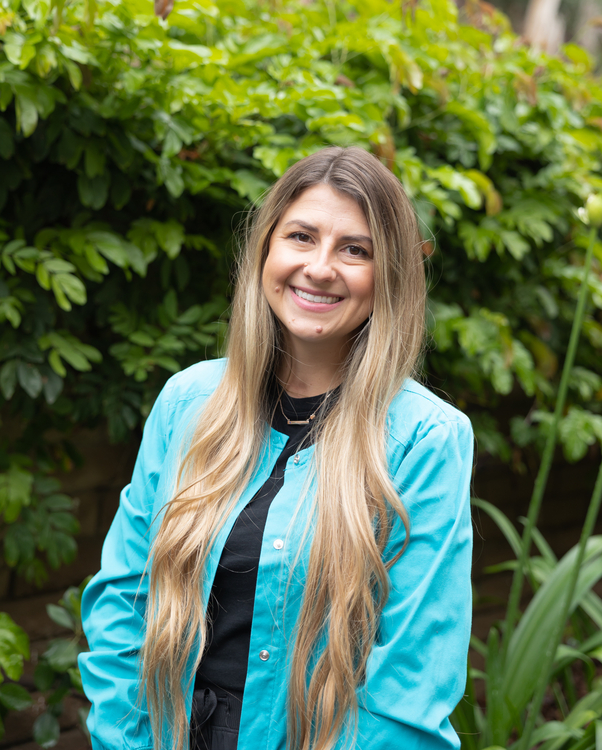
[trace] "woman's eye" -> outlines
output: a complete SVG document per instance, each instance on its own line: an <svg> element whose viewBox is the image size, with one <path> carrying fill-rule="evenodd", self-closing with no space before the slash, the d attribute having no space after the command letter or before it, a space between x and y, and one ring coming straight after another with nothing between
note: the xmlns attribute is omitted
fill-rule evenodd
<svg viewBox="0 0 602 750"><path fill-rule="evenodd" d="M367 252L363 247L357 246L352 245L345 248L347 254L353 257L369 257Z"/></svg>
<svg viewBox="0 0 602 750"><path fill-rule="evenodd" d="M311 237L307 234L302 232L295 232L290 235L289 234L289 238L295 239L301 242L305 243L311 241Z"/></svg>

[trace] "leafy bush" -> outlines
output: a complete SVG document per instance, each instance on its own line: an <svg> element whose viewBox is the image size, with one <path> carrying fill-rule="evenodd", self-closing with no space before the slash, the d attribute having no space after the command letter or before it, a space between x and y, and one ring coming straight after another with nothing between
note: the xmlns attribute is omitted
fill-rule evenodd
<svg viewBox="0 0 602 750"><path fill-rule="evenodd" d="M562 59L548 58L519 43L503 17L475 0L470 3L472 26L461 22L452 0L428 0L394 5L386 0L264 2L260 0L179 0L166 22L154 18L149 0L55 0L0 0L0 415L6 428L0 450L0 503L6 562L28 577L40 581L46 569L74 558L74 503L53 483L53 474L78 464L77 430L106 424L111 441L131 439L169 373L220 350L227 319L232 229L247 206L295 160L327 144L358 144L372 150L401 178L421 217L431 278L429 379L471 414L482 447L520 467L521 450L546 439L583 268L587 232L576 214L588 193L602 187L599 156L602 144L602 90L585 51L567 44ZM602 437L602 243L597 242L585 324L558 433L567 459L578 460Z"/></svg>
<svg viewBox="0 0 602 750"><path fill-rule="evenodd" d="M90 705L85 701L77 659L79 653L86 649L81 620L81 595L90 578L86 578L79 587L70 587L57 605L51 604L47 605L48 616L58 625L74 632L71 638L58 638L51 641L36 666L34 677L36 688L46 694L47 711L38 716L33 726L33 735L36 742L43 748L53 747L59 740L60 732L59 717L63 710L63 700L70 692L82 696L83 704L79 711L79 718L83 731L88 734L85 722Z"/></svg>
<svg viewBox="0 0 602 750"><path fill-rule="evenodd" d="M527 711L534 695L552 633L558 622L578 551L574 547L559 562L541 535L535 535L539 554L529 559L529 577L532 582L534 596L522 615L510 643L506 660L502 660L497 628L491 628L487 644L472 636L471 645L485 663L485 670L470 668L466 694L453 715L453 722L462 739L462 750L477 750L496 747L516 747L512 740L523 731ZM596 673L594 660L599 662L602 656L602 599L591 589L602 577L602 537L590 538L570 612L571 624L562 643L556 649L548 686L550 704L556 708L559 720L547 720L541 719L527 747L538 747L542 750L594 750L602 716L602 681ZM505 532L515 554L519 555L521 543L515 529L498 509L480 500L478 506L493 516ZM586 694L578 695L571 667L582 664L585 678ZM482 680L487 699L484 707L478 703L475 685ZM516 568L516 560L490 569L491 573Z"/></svg>
<svg viewBox="0 0 602 750"><path fill-rule="evenodd" d="M0 676L0 714L0 736L4 735L4 719L9 710L22 710L31 704L32 700L26 689L15 682L20 678L23 672L24 660L29 658L29 640L25 631L21 628L5 613L0 613L0 665L1 669ZM11 682L4 681L4 674Z"/></svg>
<svg viewBox="0 0 602 750"><path fill-rule="evenodd" d="M508 459L512 442L521 448L545 434L547 409L553 403L558 363L566 343L586 238L575 211L589 191L600 185L598 152L602 142L602 93L585 52L568 44L565 60L549 59L520 44L501 15L483 13L474 19L481 27L460 24L455 5L447 0L424 0L412 15L381 0L330 5L321 2L268 9L258 2L179 2L166 23L154 17L147 1L51 4L43 0L2 0L0 64L0 244L0 320L6 321L0 337L2 412L12 434L1 455L5 491L0 497L0 511L13 527L4 557L29 577L42 578L41 551L52 566L73 557L74 545L53 546L40 532L47 516L59 535L77 532L67 499L46 501L32 491L46 476L79 460L72 436L77 428L106 422L112 440L126 439L144 417L167 374L200 358L214 356L224 335L232 227L241 211L295 160L327 143L357 143L373 150L401 177L417 208L430 245L432 345L426 367L429 378L471 412L485 448ZM602 347L602 282L598 272L590 280L592 299L571 384L571 403L559 433L567 458L577 460L602 436L600 351ZM61 439L48 445L47 430L57 431ZM595 250L599 272L602 247ZM503 406L504 422L495 421Z"/></svg>

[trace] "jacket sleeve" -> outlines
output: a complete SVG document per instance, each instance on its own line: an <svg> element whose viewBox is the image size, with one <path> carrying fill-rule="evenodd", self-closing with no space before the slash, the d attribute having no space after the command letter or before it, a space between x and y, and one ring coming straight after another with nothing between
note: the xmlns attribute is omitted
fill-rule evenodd
<svg viewBox="0 0 602 750"><path fill-rule="evenodd" d="M148 715L139 697L139 650L143 641L144 615L148 589L147 578L144 573L148 558L150 529L156 492L160 491L160 479L169 440L168 427L168 385L159 396L147 420L131 483L121 492L119 508L104 543L100 571L88 584L82 597L82 620L90 651L80 655L79 662L84 690L92 705L87 721L94 750L153 748Z"/></svg>
<svg viewBox="0 0 602 750"><path fill-rule="evenodd" d="M459 414L458 419L434 426L406 453L395 475L395 482L410 519L410 539L407 548L390 570L390 594L382 613L377 642L369 657L365 687L360 690L357 750L389 750L394 747L406 750L453 750L461 745L448 717L462 697L465 686L467 658L471 621L471 567L472 533L469 492L473 452L473 434L468 419ZM392 537L388 554L399 552L405 536L403 532Z"/></svg>

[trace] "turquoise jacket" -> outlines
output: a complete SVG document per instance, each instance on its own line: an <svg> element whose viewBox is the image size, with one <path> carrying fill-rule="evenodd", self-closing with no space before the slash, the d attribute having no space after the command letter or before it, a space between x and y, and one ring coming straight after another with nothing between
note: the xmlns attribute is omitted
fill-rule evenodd
<svg viewBox="0 0 602 750"><path fill-rule="evenodd" d="M448 718L464 692L471 615L471 527L469 493L474 439L468 418L411 379L392 402L389 414L388 459L390 472L410 517L410 545L390 570L391 592L381 616L378 638L369 657L365 683L358 691L359 715L356 739L342 737L336 750L453 750L461 744ZM88 724L94 748L139 750L153 747L148 715L138 701L138 654L143 638L147 577L143 576L149 550L164 504L171 497L183 440L222 376L224 361L202 362L172 377L159 396L148 419L131 483L122 491L120 505L103 547L101 570L83 592L82 615L90 652L79 656L84 691L92 703ZM269 509L260 556L248 665L238 746L239 750L286 750L287 640L298 615L304 588L303 570L309 551L304 548L284 602L285 588L305 524L303 514L291 523L315 448L307 447L287 463L284 485ZM264 451L253 478L217 539L202 583L206 602L221 552L237 515L266 481L288 438L266 426ZM403 526L396 524L384 557L392 557L404 544ZM187 707L191 709L194 660L181 678L187 686ZM170 749L170 738L165 730L160 747Z"/></svg>

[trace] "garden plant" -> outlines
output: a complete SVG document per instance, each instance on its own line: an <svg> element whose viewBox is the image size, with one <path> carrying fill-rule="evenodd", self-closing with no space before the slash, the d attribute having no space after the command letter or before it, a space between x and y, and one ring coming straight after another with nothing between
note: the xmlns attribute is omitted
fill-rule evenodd
<svg viewBox="0 0 602 750"><path fill-rule="evenodd" d="M493 628L486 644L473 639L473 656L485 657L485 670L471 669L466 697L454 716L465 750L489 747L591 748L602 744L602 687L596 682L594 665L602 653L602 602L591 589L602 576L602 540L590 535L597 504L595 495L582 544L559 561L535 527L555 441L568 461L582 460L602 439L602 245L595 231L595 204L579 214L589 194L602 190L602 88L586 51L568 44L557 59L532 50L513 34L506 19L485 3L467 0L462 17L452 0L391 3L386 0L220 0L178 0L166 20L156 18L149 0L0 0L0 512L4 563L16 574L41 584L48 570L75 559L78 527L74 499L62 492L57 476L79 467L78 434L84 428L103 429L111 442L138 440L142 423L167 376L195 361L217 355L227 330L229 278L235 246L233 231L250 205L292 162L327 144L357 144L373 151L402 180L420 216L430 277L429 341L424 370L429 385L448 394L473 420L480 450L508 463L508 471L523 471L528 457L546 451L523 537L486 499L475 501L496 518L512 545L516 578L507 619ZM36 674L38 687L54 696L35 736L46 748L56 743L61 696L80 685L73 656L80 647L76 609L51 612L74 631L71 647L55 645ZM28 650L26 634L6 615L0 615L0 714L25 707L30 698L18 682ZM585 666L588 693L576 692L571 668L576 659ZM525 577L535 594L522 616L517 606ZM552 721L540 712L544 692L561 719ZM473 687L483 679L485 701Z"/></svg>

